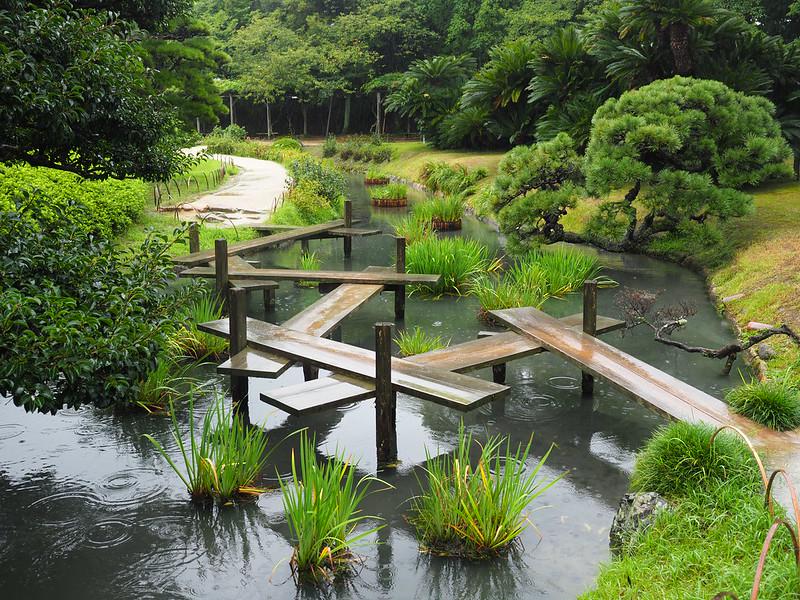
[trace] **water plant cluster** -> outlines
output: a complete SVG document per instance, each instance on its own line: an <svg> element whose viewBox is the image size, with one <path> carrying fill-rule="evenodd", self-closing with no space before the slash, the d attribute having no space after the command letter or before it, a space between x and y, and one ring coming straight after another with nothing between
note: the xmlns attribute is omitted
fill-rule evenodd
<svg viewBox="0 0 800 600"><path fill-rule="evenodd" d="M420 172L420 179L432 192L447 195L468 195L474 192L476 184L488 176L488 171L483 168L471 169L461 164L451 164L441 161L430 161L424 164Z"/></svg>
<svg viewBox="0 0 800 600"><path fill-rule="evenodd" d="M487 246L475 240L459 237L440 238L430 234L409 245L406 251L406 271L412 273L433 273L443 275L437 284L423 284L416 286L415 290L428 295L437 296L444 294L466 294L474 280L486 273L501 269L501 261L492 256Z"/></svg>
<svg viewBox="0 0 800 600"><path fill-rule="evenodd" d="M462 219L466 209L466 198L462 193L444 196L434 196L423 201L415 203L412 209L412 216L416 219L430 225L432 229L441 231L461 229Z"/></svg>
<svg viewBox="0 0 800 600"><path fill-rule="evenodd" d="M727 392L725 398L733 411L749 418L758 423L779 431L791 430L800 427L800 390L792 376L791 372L785 372L769 380L747 382L742 385Z"/></svg>
<svg viewBox="0 0 800 600"><path fill-rule="evenodd" d="M371 165L366 171L364 181L365 185L387 185L390 181L390 176L382 169Z"/></svg>
<svg viewBox="0 0 800 600"><path fill-rule="evenodd" d="M399 332L394 341L399 347L401 356L406 357L445 348L449 345L449 340L445 340L441 335L436 335L430 334L417 325L410 329L404 329Z"/></svg>
<svg viewBox="0 0 800 600"><path fill-rule="evenodd" d="M406 185L399 183L388 183L388 184L369 188L369 193L372 204L376 206L387 207L399 207L406 206L407 202L408 190Z"/></svg>

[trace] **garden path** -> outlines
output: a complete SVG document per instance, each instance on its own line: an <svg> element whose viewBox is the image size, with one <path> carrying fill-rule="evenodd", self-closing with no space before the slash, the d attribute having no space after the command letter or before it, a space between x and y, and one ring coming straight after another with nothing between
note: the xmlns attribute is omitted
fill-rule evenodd
<svg viewBox="0 0 800 600"><path fill-rule="evenodd" d="M191 202L183 203L180 207L186 217L191 218L193 213L195 218L217 223L221 226L262 224L266 216L274 210L286 188L287 170L277 162L252 158L223 155L213 155L233 162L241 171L228 184L213 192L201 196ZM184 151L194 154L204 150L204 146L197 146Z"/></svg>

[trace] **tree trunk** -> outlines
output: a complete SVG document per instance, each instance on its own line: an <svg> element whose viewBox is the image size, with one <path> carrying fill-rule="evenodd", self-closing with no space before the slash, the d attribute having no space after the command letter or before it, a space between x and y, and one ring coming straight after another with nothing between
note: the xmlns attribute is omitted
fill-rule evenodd
<svg viewBox="0 0 800 600"><path fill-rule="evenodd" d="M301 107L303 122L303 136L306 137L308 136L308 123L307 106L304 102Z"/></svg>
<svg viewBox="0 0 800 600"><path fill-rule="evenodd" d="M376 94L376 126L375 130L377 136L381 134L381 94L379 90Z"/></svg>
<svg viewBox="0 0 800 600"><path fill-rule="evenodd" d="M683 23L674 23L669 27L670 41L670 45L673 56L676 74L686 76L691 74L692 70L692 60L689 45L689 28L687 24Z"/></svg>
<svg viewBox="0 0 800 600"><path fill-rule="evenodd" d="M625 238L625 243L633 246L637 223L636 209L631 205L637 198L641 188L641 183L638 179L635 185L627 193L624 199L627 206L627 211L629 222Z"/></svg>
<svg viewBox="0 0 800 600"><path fill-rule="evenodd" d="M348 133L350 125L351 99L349 94L345 96L344 116L343 119L342 133Z"/></svg>
<svg viewBox="0 0 800 600"><path fill-rule="evenodd" d="M329 104L326 124L325 131L325 137L329 136L332 111L333 101L333 93L329 100Z"/></svg>
<svg viewBox="0 0 800 600"><path fill-rule="evenodd" d="M271 124L271 120L270 105L268 101L266 104L266 113L267 133L268 139L271 139L272 131Z"/></svg>
<svg viewBox="0 0 800 600"><path fill-rule="evenodd" d="M229 105L230 121L230 125L234 125L235 124L234 115L234 99L232 94L230 94L229 97Z"/></svg>

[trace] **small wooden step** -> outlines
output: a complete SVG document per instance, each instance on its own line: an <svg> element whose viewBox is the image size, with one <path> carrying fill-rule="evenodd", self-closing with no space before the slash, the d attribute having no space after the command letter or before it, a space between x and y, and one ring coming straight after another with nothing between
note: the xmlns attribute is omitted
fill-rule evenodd
<svg viewBox="0 0 800 600"><path fill-rule="evenodd" d="M335 375L271 390L261 394L261 400L286 412L293 415L299 415L317 412L374 397L375 393L373 384L342 375Z"/></svg>
<svg viewBox="0 0 800 600"><path fill-rule="evenodd" d="M229 282L232 286L244 289L248 291L266 290L279 288L279 283L267 280L230 280Z"/></svg>
<svg viewBox="0 0 800 600"><path fill-rule="evenodd" d="M328 231L327 233L331 236L340 237L364 237L378 235L382 233L382 230L378 229L341 228Z"/></svg>
<svg viewBox="0 0 800 600"><path fill-rule="evenodd" d="M293 362L282 357L266 352L252 348L246 348L218 366L217 371L223 374L274 379L277 378L292 366Z"/></svg>

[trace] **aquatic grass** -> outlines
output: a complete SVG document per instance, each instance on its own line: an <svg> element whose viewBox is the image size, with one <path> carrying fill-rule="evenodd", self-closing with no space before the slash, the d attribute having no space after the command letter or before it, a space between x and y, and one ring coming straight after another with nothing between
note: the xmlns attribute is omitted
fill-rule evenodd
<svg viewBox="0 0 800 600"><path fill-rule="evenodd" d="M387 173L383 170L377 167L372 166L367 169L365 176L365 182L369 184L380 184L389 182L389 177Z"/></svg>
<svg viewBox="0 0 800 600"><path fill-rule="evenodd" d="M499 276L484 275L473 280L468 292L477 298L481 308L481 313L485 316L488 311L519 307L531 307L540 308L549 297L541 285L531 285L527 282Z"/></svg>
<svg viewBox="0 0 800 600"><path fill-rule="evenodd" d="M327 462L320 464L315 455L315 441L304 432L300 438L299 458L292 452L292 473L290 481L278 477L283 495L284 510L295 545L290 563L294 577L320 583L348 573L355 558L351 549L383 526L374 527L358 532L357 528L364 520L375 518L361 514L360 505L369 491L371 482L381 481L371 476L364 476L356 481L355 468L343 454L338 453Z"/></svg>
<svg viewBox="0 0 800 600"><path fill-rule="evenodd" d="M222 309L213 294L209 292L204 292L188 303L183 315L181 315L181 324L169 338L168 349L173 355L189 357L198 360L208 357L217 357L223 354L227 349L227 341L223 338L203 332L198 329L198 324L220 319L222 315Z"/></svg>
<svg viewBox="0 0 800 600"><path fill-rule="evenodd" d="M709 425L698 423L675 422L659 430L638 454L630 482L631 491L656 492L669 499L682 497L694 491L710 489L727 481L743 489L758 490L762 484L755 460L746 444L731 432L724 431L717 435L713 445L709 443L715 430Z"/></svg>
<svg viewBox="0 0 800 600"><path fill-rule="evenodd" d="M420 172L420 179L428 188L435 192L441 192L445 194L469 194L473 192L475 184L488 175L488 170L481 168L471 170L460 164L451 165L445 162L437 161L430 161L424 164Z"/></svg>
<svg viewBox="0 0 800 600"><path fill-rule="evenodd" d="M180 398L189 393L191 389L197 388L200 384L198 380L188 375L194 363L182 364L180 359L172 357L166 354L160 354L156 360L156 366L139 385L134 404L149 413L161 413L167 410L171 402Z"/></svg>
<svg viewBox="0 0 800 600"><path fill-rule="evenodd" d="M428 295L439 296L443 294L464 294L476 278L487 272L494 272L500 268L500 260L491 257L488 248L477 241L458 237L439 238L431 236L419 240L409 246L406 251L406 269L407 273L430 274L442 274L439 284L422 284L415 286L414 290Z"/></svg>
<svg viewBox="0 0 800 600"><path fill-rule="evenodd" d="M754 380L728 391L725 398L733 411L754 421L778 431L786 431L800 427L800 392L787 373L782 376L765 381Z"/></svg>
<svg viewBox="0 0 800 600"><path fill-rule="evenodd" d="M452 223L459 222L463 217L466 207L466 201L463 195L450 195L441 197L434 197L421 202L416 203L412 208L412 213L415 218L432 223L441 222Z"/></svg>
<svg viewBox="0 0 800 600"><path fill-rule="evenodd" d="M225 504L261 493L253 484L275 447L268 448L268 437L260 429L243 424L233 413L232 409L225 410L225 398L221 395L216 396L203 418L201 430L196 431L194 412L194 397L190 394L188 404L188 440L184 439L173 402L168 403L172 427L172 436L177 444L179 455L175 460L152 435L145 435L185 485L194 501L205 501L215 498Z"/></svg>
<svg viewBox="0 0 800 600"><path fill-rule="evenodd" d="M444 348L449 345L449 341L444 339L441 335L433 335L426 333L420 326L416 326L411 329L401 330L395 340L400 349L401 355L405 357L428 352Z"/></svg>
<svg viewBox="0 0 800 600"><path fill-rule="evenodd" d="M545 482L538 476L550 453L552 446L531 470L526 467L533 438L523 448L521 444L512 452L510 440L501 436L489 437L484 444L473 442L480 450L477 461L473 462L470 457L473 441L472 435L464 432L463 423L459 429L458 444L454 453L432 457L426 447L426 483L419 482L423 492L412 500L412 515L410 519L424 549L439 554L481 558L496 555L508 549L531 523L525 511L532 501L539 497L557 482L561 476Z"/></svg>
<svg viewBox="0 0 800 600"><path fill-rule="evenodd" d="M306 271L315 271L320 269L321 262L316 253L317 252L302 252L300 256L300 269ZM301 281L296 282L297 287L316 287L318 282L308 281Z"/></svg>
<svg viewBox="0 0 800 600"><path fill-rule="evenodd" d="M421 219L415 218L412 214L399 221L395 226L395 235L405 238L408 246L421 240L433 236L433 231L429 222Z"/></svg>
<svg viewBox="0 0 800 600"><path fill-rule="evenodd" d="M382 186L371 188L369 194L372 199L383 200L401 200L407 198L408 191L406 185L398 183L390 183Z"/></svg>

